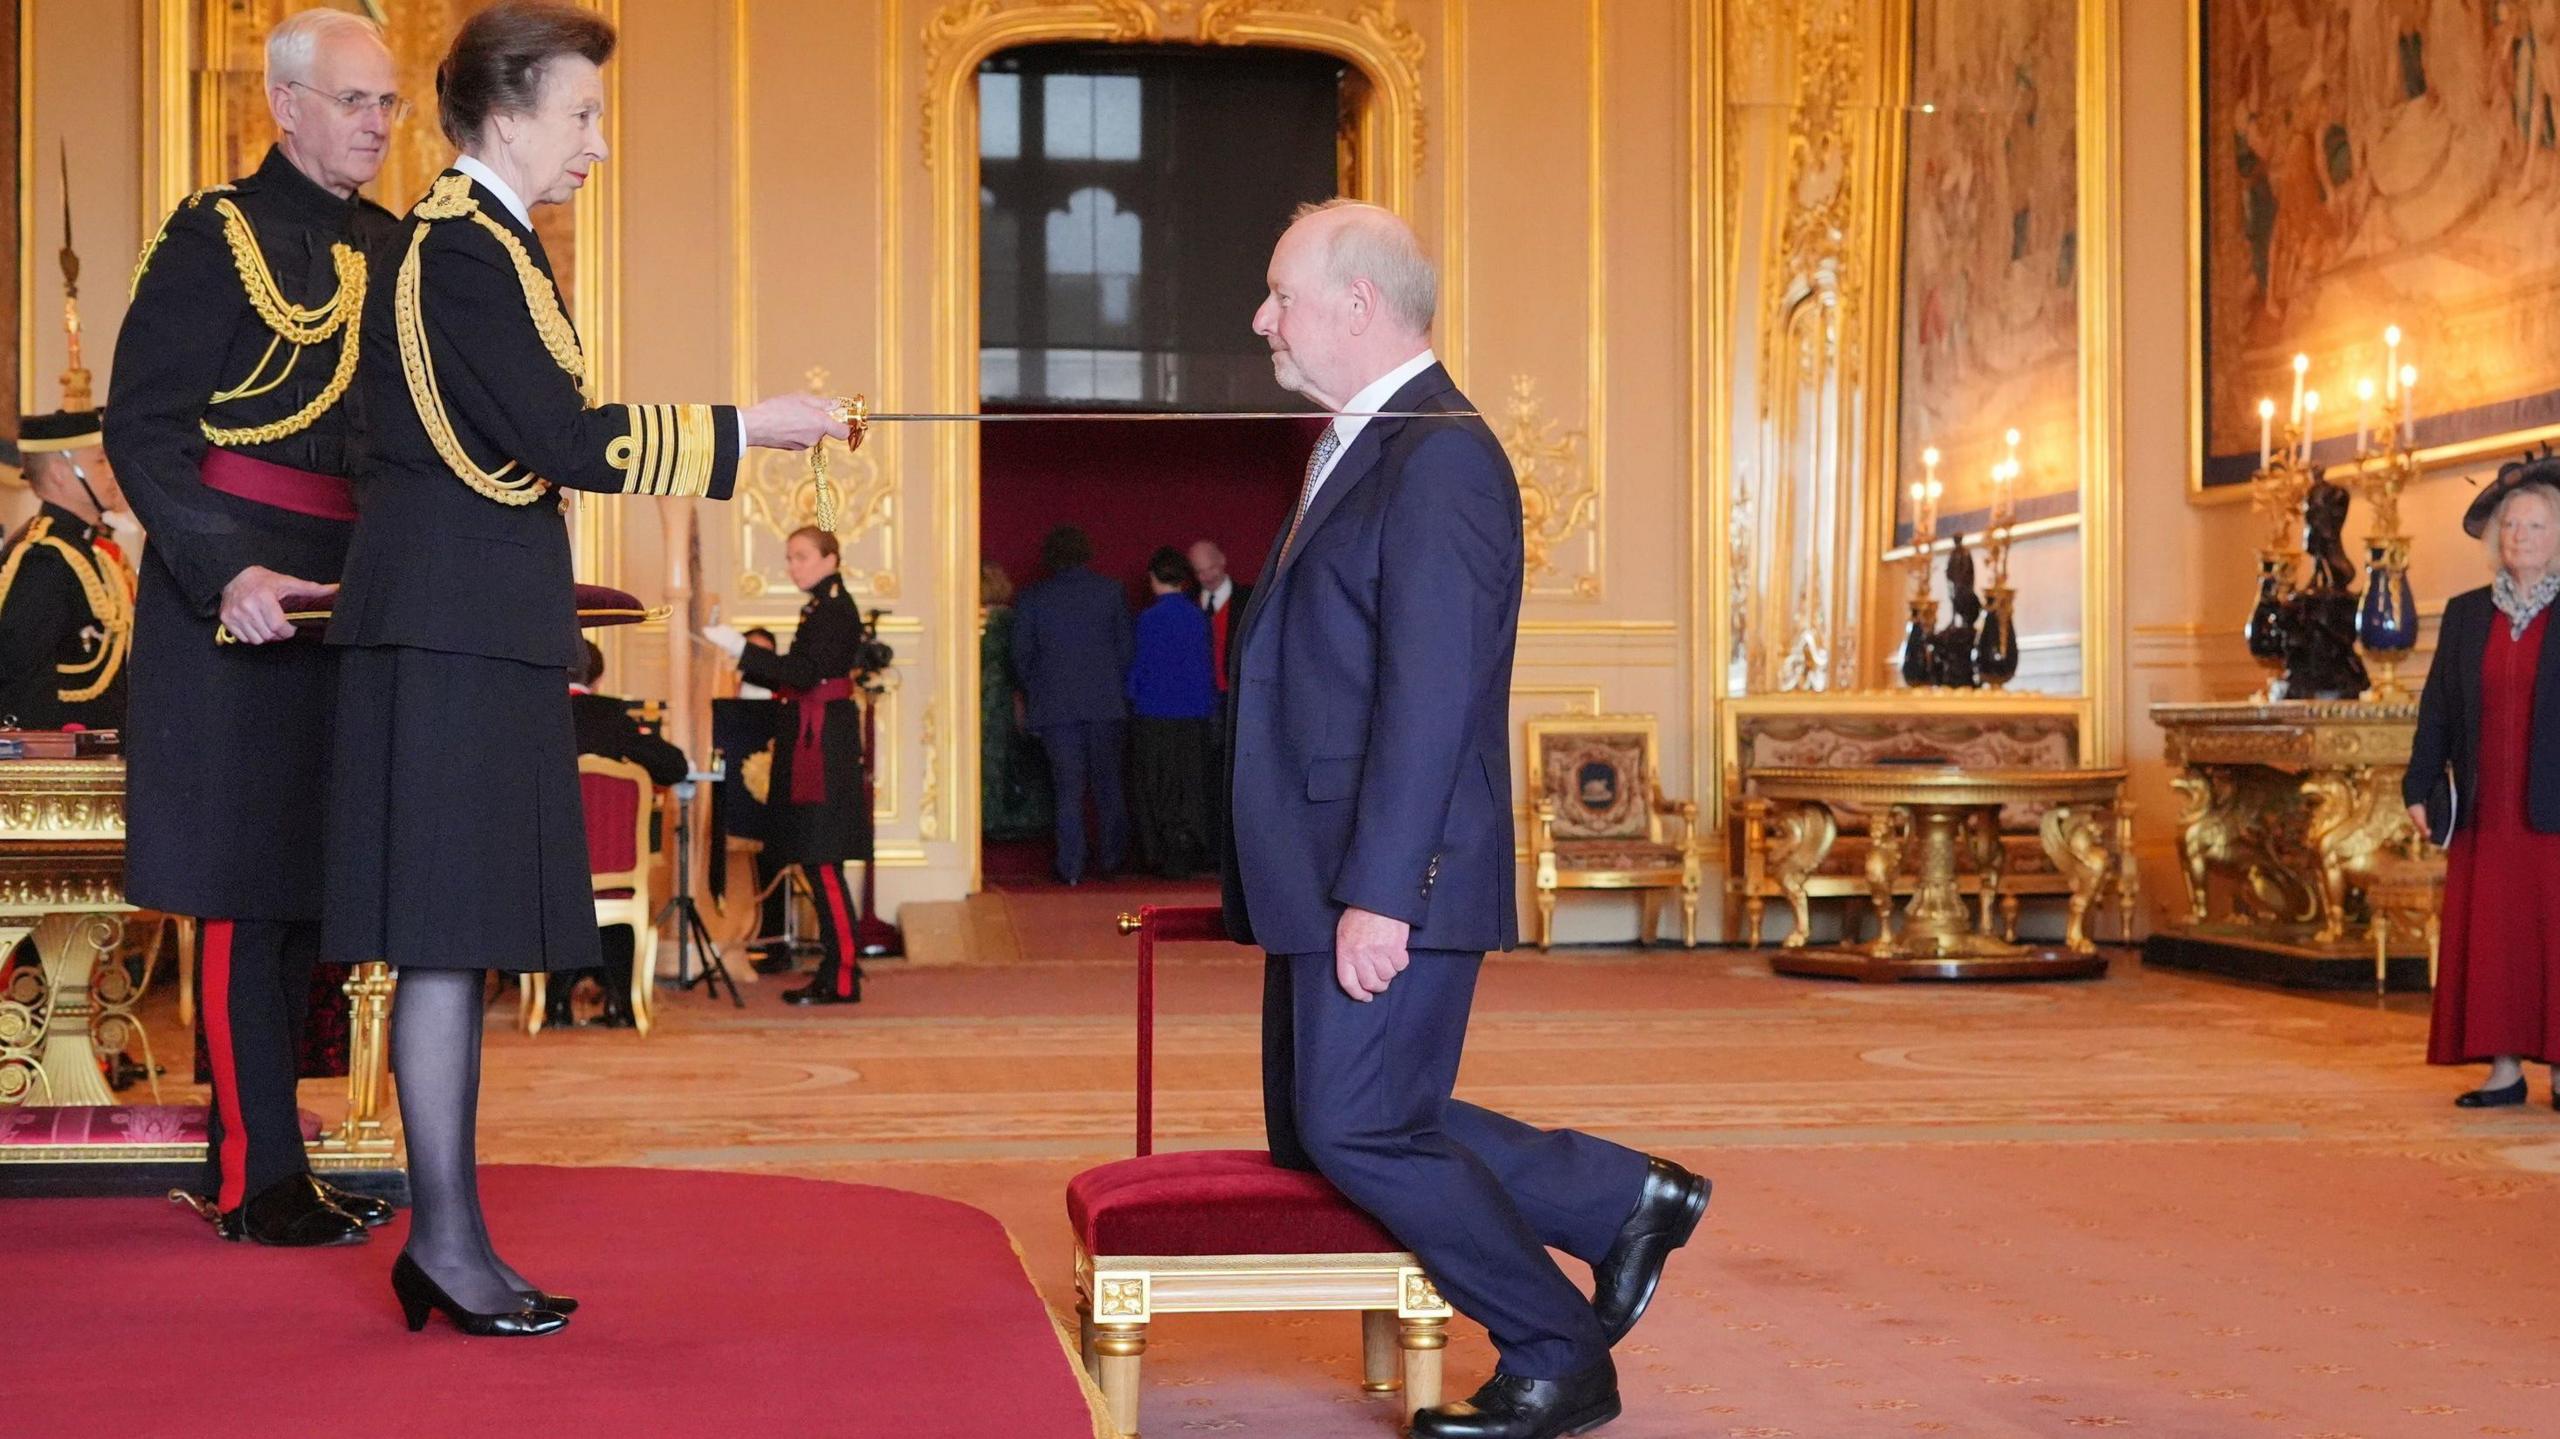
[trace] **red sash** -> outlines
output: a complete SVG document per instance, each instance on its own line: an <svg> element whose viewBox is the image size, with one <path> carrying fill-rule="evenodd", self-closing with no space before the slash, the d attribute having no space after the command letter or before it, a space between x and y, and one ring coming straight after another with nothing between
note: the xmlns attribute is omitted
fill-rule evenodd
<svg viewBox="0 0 2560 1439"><path fill-rule="evenodd" d="M358 518L351 482L344 478L295 469L217 447L208 449L199 469L202 482L209 488L261 504L322 519L351 522Z"/></svg>
<svg viewBox="0 0 2560 1439"><path fill-rule="evenodd" d="M777 697L797 707L797 731L793 749L794 769L789 800L795 804L818 804L827 800L823 740L827 704L852 697L853 687L850 678L836 678L805 691L786 689L777 690Z"/></svg>

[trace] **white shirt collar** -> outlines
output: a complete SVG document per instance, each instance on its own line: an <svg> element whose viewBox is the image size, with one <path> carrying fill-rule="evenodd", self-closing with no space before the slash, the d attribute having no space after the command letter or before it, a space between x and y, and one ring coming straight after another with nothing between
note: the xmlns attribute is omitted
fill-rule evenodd
<svg viewBox="0 0 2560 1439"><path fill-rule="evenodd" d="M1230 576L1221 581L1219 585L1205 592L1202 597L1202 608L1213 610L1226 604L1231 600L1234 588L1234 579Z"/></svg>
<svg viewBox="0 0 2560 1439"><path fill-rule="evenodd" d="M1316 489L1321 489L1368 422L1358 414L1381 409L1407 383L1437 362L1433 349L1426 348L1358 392L1330 423L1338 443L1316 479ZM1315 490L1308 491L1310 502Z"/></svg>
<svg viewBox="0 0 2560 1439"><path fill-rule="evenodd" d="M491 191L523 227L529 230L534 226L527 206L514 190L489 166L474 156L463 154L454 161L454 168Z"/></svg>

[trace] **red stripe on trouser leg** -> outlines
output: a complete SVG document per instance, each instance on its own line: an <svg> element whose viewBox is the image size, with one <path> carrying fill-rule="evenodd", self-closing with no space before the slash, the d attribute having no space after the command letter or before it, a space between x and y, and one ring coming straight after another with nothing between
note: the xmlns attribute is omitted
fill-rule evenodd
<svg viewBox="0 0 2560 1439"><path fill-rule="evenodd" d="M836 863L818 865L838 958L834 989L839 997L851 997L857 954L841 869Z"/></svg>
<svg viewBox="0 0 2560 1439"><path fill-rule="evenodd" d="M223 1129L220 1147L220 1188L215 1200L219 1209L228 1213L245 1202L248 1138L240 1097L231 1010L231 984L234 926L230 920L207 920L202 927L200 970L204 1016L215 1098Z"/></svg>

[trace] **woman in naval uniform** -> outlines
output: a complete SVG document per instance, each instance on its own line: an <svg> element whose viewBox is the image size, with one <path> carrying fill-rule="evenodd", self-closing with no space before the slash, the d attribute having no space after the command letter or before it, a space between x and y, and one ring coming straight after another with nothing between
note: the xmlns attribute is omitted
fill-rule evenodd
<svg viewBox="0 0 2560 1439"><path fill-rule="evenodd" d="M744 446L798 449L847 430L814 395L784 396L753 406L595 404L580 342L565 315L528 207L567 202L605 156L600 70L616 44L610 24L570 4L507 0L465 21L436 75L442 129L462 153L381 252L364 319L361 370L371 431L368 460L358 475L358 515L328 640L341 654L341 703L333 764L324 955L338 961L385 959L400 971L391 1036L413 1193L413 1225L391 1280L413 1331L436 1309L469 1334L529 1335L558 1330L575 1301L544 1293L497 1257L479 1207L474 1156L484 971L575 971L600 964L565 673L580 653L562 488L635 495L728 498Z"/></svg>

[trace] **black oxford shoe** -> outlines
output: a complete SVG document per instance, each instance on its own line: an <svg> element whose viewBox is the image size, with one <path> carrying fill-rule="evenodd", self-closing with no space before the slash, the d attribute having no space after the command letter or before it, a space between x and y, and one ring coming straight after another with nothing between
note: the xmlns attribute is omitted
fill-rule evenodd
<svg viewBox="0 0 2560 1439"><path fill-rule="evenodd" d="M797 1006L856 1004L860 1002L860 984L857 978L853 983L849 993L840 995L824 979L814 979L803 986L786 991L781 997L785 1003Z"/></svg>
<svg viewBox="0 0 2560 1439"><path fill-rule="evenodd" d="M1709 1201L1711 1182L1668 1160L1652 1158L1635 1209L1594 1273L1593 1307L1608 1342L1614 1346L1640 1320L1653 1298L1670 1254L1687 1243L1698 1226Z"/></svg>
<svg viewBox="0 0 2560 1439"><path fill-rule="evenodd" d="M272 1184L220 1218L217 1228L224 1238L280 1247L321 1247L365 1242L369 1235L364 1223L324 1199L304 1174L296 1174Z"/></svg>
<svg viewBox="0 0 2560 1439"><path fill-rule="evenodd" d="M1410 1431L1414 1439L1554 1439L1591 1432L1619 1416L1621 1407L1615 1366L1606 1357L1599 1364L1561 1380L1535 1380L1498 1372L1468 1400L1415 1412Z"/></svg>
<svg viewBox="0 0 2560 1439"><path fill-rule="evenodd" d="M333 1184L315 1174L306 1174L305 1177L325 1201L371 1229L388 1224L395 1216L395 1207L381 1198L353 1192Z"/></svg>

